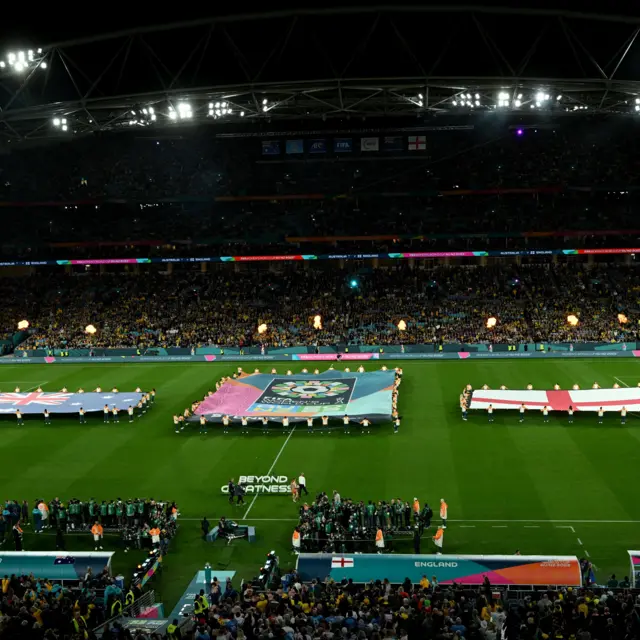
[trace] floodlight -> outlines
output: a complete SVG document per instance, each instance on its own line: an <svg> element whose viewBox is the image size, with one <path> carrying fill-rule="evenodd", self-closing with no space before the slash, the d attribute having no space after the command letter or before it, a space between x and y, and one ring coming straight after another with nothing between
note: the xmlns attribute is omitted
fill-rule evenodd
<svg viewBox="0 0 640 640"><path fill-rule="evenodd" d="M4 68L6 66L4 61L0 61L0 68Z"/></svg>
<svg viewBox="0 0 640 640"><path fill-rule="evenodd" d="M67 125L62 125L61 129L66 132L68 129Z"/></svg>
<svg viewBox="0 0 640 640"><path fill-rule="evenodd" d="M46 69L47 67L47 63L48 62L44 61L40 64L40 66L42 69Z"/></svg>
<svg viewBox="0 0 640 640"><path fill-rule="evenodd" d="M213 109L214 106L213 103L210 102L208 106L209 109Z"/></svg>
<svg viewBox="0 0 640 640"><path fill-rule="evenodd" d="M508 100L509 96L508 93L503 91L498 94L498 98L500 101L507 100Z"/></svg>
<svg viewBox="0 0 640 640"><path fill-rule="evenodd" d="M457 101L455 100L453 100L452 103L453 106L457 106Z"/></svg>
<svg viewBox="0 0 640 640"><path fill-rule="evenodd" d="M640 104L640 98L636 98L635 100L635 104Z"/></svg>
<svg viewBox="0 0 640 640"><path fill-rule="evenodd" d="M151 120L154 121L156 121L156 115L154 114L151 115Z"/></svg>
<svg viewBox="0 0 640 640"><path fill-rule="evenodd" d="M15 63L14 68L17 72L22 72L26 67L24 63L20 61L19 61Z"/></svg>
<svg viewBox="0 0 640 640"><path fill-rule="evenodd" d="M269 106L265 105L263 107L263 112L267 112L268 111L268 107Z"/></svg>
<svg viewBox="0 0 640 640"><path fill-rule="evenodd" d="M514 105L517 109L518 108L522 105L521 100L517 99L514 101Z"/></svg>
<svg viewBox="0 0 640 640"><path fill-rule="evenodd" d="M244 117L245 113L244 111L241 111L240 114L241 117Z"/></svg>
<svg viewBox="0 0 640 640"><path fill-rule="evenodd" d="M262 102L263 105L267 105L268 103L268 102L267 98L264 98Z"/></svg>
<svg viewBox="0 0 640 640"><path fill-rule="evenodd" d="M61 122L59 118L54 118L53 121L53 125L57 127L60 126Z"/></svg>
<svg viewBox="0 0 640 640"><path fill-rule="evenodd" d="M7 57L9 64L12 65L15 63L16 59L16 57L14 53L9 53Z"/></svg>
<svg viewBox="0 0 640 640"><path fill-rule="evenodd" d="M542 92L538 92L535 97L537 102L542 102L544 99L544 95Z"/></svg>
<svg viewBox="0 0 640 640"><path fill-rule="evenodd" d="M215 104L215 108L220 108L220 102L216 102Z"/></svg>
<svg viewBox="0 0 640 640"><path fill-rule="evenodd" d="M66 118L62 118L61 121L61 122L63 125L67 124L67 120Z"/></svg>
<svg viewBox="0 0 640 640"><path fill-rule="evenodd" d="M149 107L148 111L149 111L150 114L154 114L155 112L153 107Z"/></svg>

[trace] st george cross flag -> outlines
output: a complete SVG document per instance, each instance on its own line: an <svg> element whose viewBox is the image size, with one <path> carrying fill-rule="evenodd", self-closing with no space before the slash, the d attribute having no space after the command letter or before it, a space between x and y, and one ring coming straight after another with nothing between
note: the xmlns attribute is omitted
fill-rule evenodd
<svg viewBox="0 0 640 640"><path fill-rule="evenodd" d="M408 136L408 151L426 150L426 136Z"/></svg>
<svg viewBox="0 0 640 640"><path fill-rule="evenodd" d="M353 568L354 564L354 558L336 557L332 557L331 568Z"/></svg>

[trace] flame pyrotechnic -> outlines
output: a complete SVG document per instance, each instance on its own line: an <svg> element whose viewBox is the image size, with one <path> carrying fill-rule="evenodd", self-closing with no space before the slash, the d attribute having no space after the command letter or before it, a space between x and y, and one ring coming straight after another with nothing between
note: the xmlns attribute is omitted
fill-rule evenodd
<svg viewBox="0 0 640 640"><path fill-rule="evenodd" d="M579 322L577 316L573 315L569 315L567 318L567 323L572 326L577 326Z"/></svg>
<svg viewBox="0 0 640 640"><path fill-rule="evenodd" d="M92 335L96 333L97 331L96 327L94 325L90 324L85 327L85 333Z"/></svg>
<svg viewBox="0 0 640 640"><path fill-rule="evenodd" d="M322 319L320 315L315 315L313 321L313 328L316 329L321 330L322 328Z"/></svg>
<svg viewBox="0 0 640 640"><path fill-rule="evenodd" d="M397 326L398 330L401 331L405 331L407 327L406 323L404 320L400 320Z"/></svg>
<svg viewBox="0 0 640 640"><path fill-rule="evenodd" d="M19 321L17 326L19 330L24 330L28 329L30 325L28 320L23 320Z"/></svg>
<svg viewBox="0 0 640 640"><path fill-rule="evenodd" d="M622 314L618 314L617 318L619 323L624 324L628 322L626 315Z"/></svg>
<svg viewBox="0 0 640 640"><path fill-rule="evenodd" d="M258 333L260 334L264 334L267 330L267 324L265 323L263 323L258 326Z"/></svg>
<svg viewBox="0 0 640 640"><path fill-rule="evenodd" d="M494 317L490 317L489 319L488 317L486 324L487 328L491 328L495 327L497 323L497 319Z"/></svg>

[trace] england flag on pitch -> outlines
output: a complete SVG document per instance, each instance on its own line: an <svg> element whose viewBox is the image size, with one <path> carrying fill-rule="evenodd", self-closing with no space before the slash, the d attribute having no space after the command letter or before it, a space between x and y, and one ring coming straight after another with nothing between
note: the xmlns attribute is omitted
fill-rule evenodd
<svg viewBox="0 0 640 640"><path fill-rule="evenodd" d="M332 557L331 566L333 568L353 568L354 564L354 558L336 557Z"/></svg>
<svg viewBox="0 0 640 640"><path fill-rule="evenodd" d="M426 136L408 136L408 151L426 150Z"/></svg>

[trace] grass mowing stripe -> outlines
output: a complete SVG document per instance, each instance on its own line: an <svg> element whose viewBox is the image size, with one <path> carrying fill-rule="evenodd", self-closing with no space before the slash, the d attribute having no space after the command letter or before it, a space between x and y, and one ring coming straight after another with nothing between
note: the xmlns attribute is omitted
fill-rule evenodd
<svg viewBox="0 0 640 640"><path fill-rule="evenodd" d="M294 425L287 437L266 475L269 476L273 470L283 452L287 445L291 437L296 429L296 425ZM244 515L243 520L247 519L249 514L259 495L257 492Z"/></svg>

